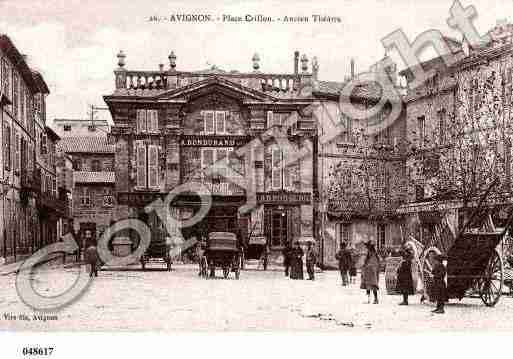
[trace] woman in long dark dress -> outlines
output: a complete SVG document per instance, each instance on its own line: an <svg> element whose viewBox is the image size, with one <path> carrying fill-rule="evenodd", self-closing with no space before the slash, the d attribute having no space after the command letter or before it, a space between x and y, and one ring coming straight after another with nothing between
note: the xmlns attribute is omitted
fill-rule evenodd
<svg viewBox="0 0 513 359"><path fill-rule="evenodd" d="M303 270L303 261L302 256L303 258L304 253L300 246L299 242L295 242L295 246L290 252L290 262L291 266L290 277L292 279L300 279L300 280L304 279Z"/></svg>
<svg viewBox="0 0 513 359"><path fill-rule="evenodd" d="M401 293L403 297L403 301L398 305L408 305L408 296L415 294L414 284L412 274L412 266L413 254L409 250L405 249L402 253L403 259L397 273L397 285L396 289Z"/></svg>
<svg viewBox="0 0 513 359"><path fill-rule="evenodd" d="M370 303L370 294L372 290L374 298L374 305L379 303L377 292L379 288L379 276L380 262L379 257L376 251L374 244L369 241L365 243L367 249L367 253L365 261L361 271L361 289L365 289L368 299L368 303Z"/></svg>
<svg viewBox="0 0 513 359"><path fill-rule="evenodd" d="M433 278L433 282L432 293L437 302L436 309L431 312L441 314L445 313L444 308L445 303L448 299L447 288L445 280L446 273L446 269L442 261L448 258L440 254L435 257L435 263L432 272Z"/></svg>

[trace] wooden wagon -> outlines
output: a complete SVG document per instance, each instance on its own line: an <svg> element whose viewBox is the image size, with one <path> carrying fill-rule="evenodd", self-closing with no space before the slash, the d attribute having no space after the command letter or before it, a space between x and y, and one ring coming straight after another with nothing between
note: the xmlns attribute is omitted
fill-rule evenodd
<svg viewBox="0 0 513 359"><path fill-rule="evenodd" d="M215 276L215 268L222 268L224 279L228 278L230 272L235 272L235 278L239 280L240 272L240 250L237 237L234 233L226 232L212 232L208 234L207 247L205 254L206 260L210 273L209 277L212 278Z"/></svg>
<svg viewBox="0 0 513 359"><path fill-rule="evenodd" d="M505 232L482 232L480 233L464 233L457 238L447 252L447 288L448 298L461 299L471 292L476 292L486 306L493 306L497 304L502 294L504 279L504 268L502 258L497 248ZM437 247L433 246L425 250L422 263L426 295L430 297L432 285L432 280L430 275L433 255L441 253Z"/></svg>

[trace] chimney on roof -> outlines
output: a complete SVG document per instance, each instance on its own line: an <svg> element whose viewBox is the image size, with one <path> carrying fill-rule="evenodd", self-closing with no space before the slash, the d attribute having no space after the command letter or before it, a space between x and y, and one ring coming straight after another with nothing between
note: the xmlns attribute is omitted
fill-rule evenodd
<svg viewBox="0 0 513 359"><path fill-rule="evenodd" d="M318 80L318 76L319 66L318 62L317 57L313 57L312 62L312 76L314 80Z"/></svg>
<svg viewBox="0 0 513 359"><path fill-rule="evenodd" d="M355 62L354 58L351 58L351 73L350 78L353 79L355 78Z"/></svg>
<svg viewBox="0 0 513 359"><path fill-rule="evenodd" d="M253 68L254 72L258 72L260 66L259 64L260 58L258 54L259 53L255 53L252 58L253 66Z"/></svg>
<svg viewBox="0 0 513 359"><path fill-rule="evenodd" d="M170 65L170 69L171 71L175 71L176 67L176 60L177 58L174 52L175 51L171 51L168 57Z"/></svg>
<svg viewBox="0 0 513 359"><path fill-rule="evenodd" d="M308 72L308 58L306 54L303 54L301 57L301 66L303 74Z"/></svg>
<svg viewBox="0 0 513 359"><path fill-rule="evenodd" d="M125 61L126 56L122 50L121 49L117 55L118 61L118 65L120 69L124 68L125 64L126 64Z"/></svg>
<svg viewBox="0 0 513 359"><path fill-rule="evenodd" d="M295 51L294 54L294 75L297 75L299 72L299 51Z"/></svg>

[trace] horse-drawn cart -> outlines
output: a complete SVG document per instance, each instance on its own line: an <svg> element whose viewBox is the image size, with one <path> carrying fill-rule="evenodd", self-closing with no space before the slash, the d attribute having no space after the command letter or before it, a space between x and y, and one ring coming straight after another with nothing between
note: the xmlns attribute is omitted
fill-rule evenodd
<svg viewBox="0 0 513 359"><path fill-rule="evenodd" d="M501 241L505 231L497 232L465 233L456 238L447 252L447 293L449 298L461 299L471 291L475 290L486 306L493 306L498 303L502 293L504 274L502 258L497 248ZM432 280L430 275L433 256L442 252L433 245L424 251L423 270L426 293L430 298Z"/></svg>
<svg viewBox="0 0 513 359"><path fill-rule="evenodd" d="M230 272L235 272L235 278L239 280L240 272L240 250L238 240L235 234L227 232L212 232L208 235L207 248L205 252L206 262L208 266L210 273L209 277L213 278L215 275L215 268L222 268L224 279L228 278Z"/></svg>

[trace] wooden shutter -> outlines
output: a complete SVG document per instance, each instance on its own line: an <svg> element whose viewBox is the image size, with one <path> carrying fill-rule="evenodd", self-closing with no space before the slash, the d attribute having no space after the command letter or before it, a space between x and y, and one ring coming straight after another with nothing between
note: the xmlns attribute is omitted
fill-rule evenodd
<svg viewBox="0 0 513 359"><path fill-rule="evenodd" d="M267 126L268 128L273 126L273 112L271 111L267 111Z"/></svg>
<svg viewBox="0 0 513 359"><path fill-rule="evenodd" d="M46 134L43 134L42 137L42 152L43 154L47 154L48 152L47 142L47 138Z"/></svg>
<svg viewBox="0 0 513 359"><path fill-rule="evenodd" d="M24 128L27 129L26 126L25 105L25 92L24 87L22 82L20 80L20 121L23 125Z"/></svg>
<svg viewBox="0 0 513 359"><path fill-rule="evenodd" d="M137 109L136 118L136 131L137 133L146 132L147 130L147 123L146 119L147 111L144 109Z"/></svg>
<svg viewBox="0 0 513 359"><path fill-rule="evenodd" d="M221 178L221 180L225 179L227 174L227 168L229 161L228 157L227 157L229 153L227 149L225 148L219 148L218 150L217 148L216 161L217 170L216 172Z"/></svg>
<svg viewBox="0 0 513 359"><path fill-rule="evenodd" d="M214 112L212 111L205 111L203 112L204 120L204 133L207 134L213 134L214 132Z"/></svg>
<svg viewBox="0 0 513 359"><path fill-rule="evenodd" d="M136 150L137 156L136 160L137 164L136 166L137 170L136 178L137 177L136 184L137 182L137 187L142 188L146 188L146 156L146 147L142 141L138 141L136 144Z"/></svg>
<svg viewBox="0 0 513 359"><path fill-rule="evenodd" d="M10 149L9 147L10 153L9 162L9 166L12 171L16 170L16 157L15 148L16 144L15 143L16 139L15 134L14 123L11 128L11 133L9 141Z"/></svg>
<svg viewBox="0 0 513 359"><path fill-rule="evenodd" d="M272 188L275 189L281 189L282 185L282 172L281 168L282 154L280 149L275 147L272 151Z"/></svg>
<svg viewBox="0 0 513 359"><path fill-rule="evenodd" d="M292 190L293 184L293 169L294 169L292 164L289 164L283 168L284 174L284 187L289 190Z"/></svg>
<svg viewBox="0 0 513 359"><path fill-rule="evenodd" d="M150 145L148 148L149 153L148 156L148 179L149 187L154 188L158 188L159 183L158 182L158 147L155 145Z"/></svg>
<svg viewBox="0 0 513 359"><path fill-rule="evenodd" d="M15 141L15 171L17 171L19 173L21 165L20 150L20 135L19 135L16 130Z"/></svg>
<svg viewBox="0 0 513 359"><path fill-rule="evenodd" d="M158 111L156 110L149 110L148 113L148 121L147 119L148 127L148 131L155 132L159 131L158 130Z"/></svg>
<svg viewBox="0 0 513 359"><path fill-rule="evenodd" d="M225 112L221 111L217 111L216 114L216 133L220 134L224 134L225 132Z"/></svg>
<svg viewBox="0 0 513 359"><path fill-rule="evenodd" d="M11 150L10 145L10 134L11 136L10 128L8 124L5 124L4 129L4 166L5 170L9 171L10 169Z"/></svg>

